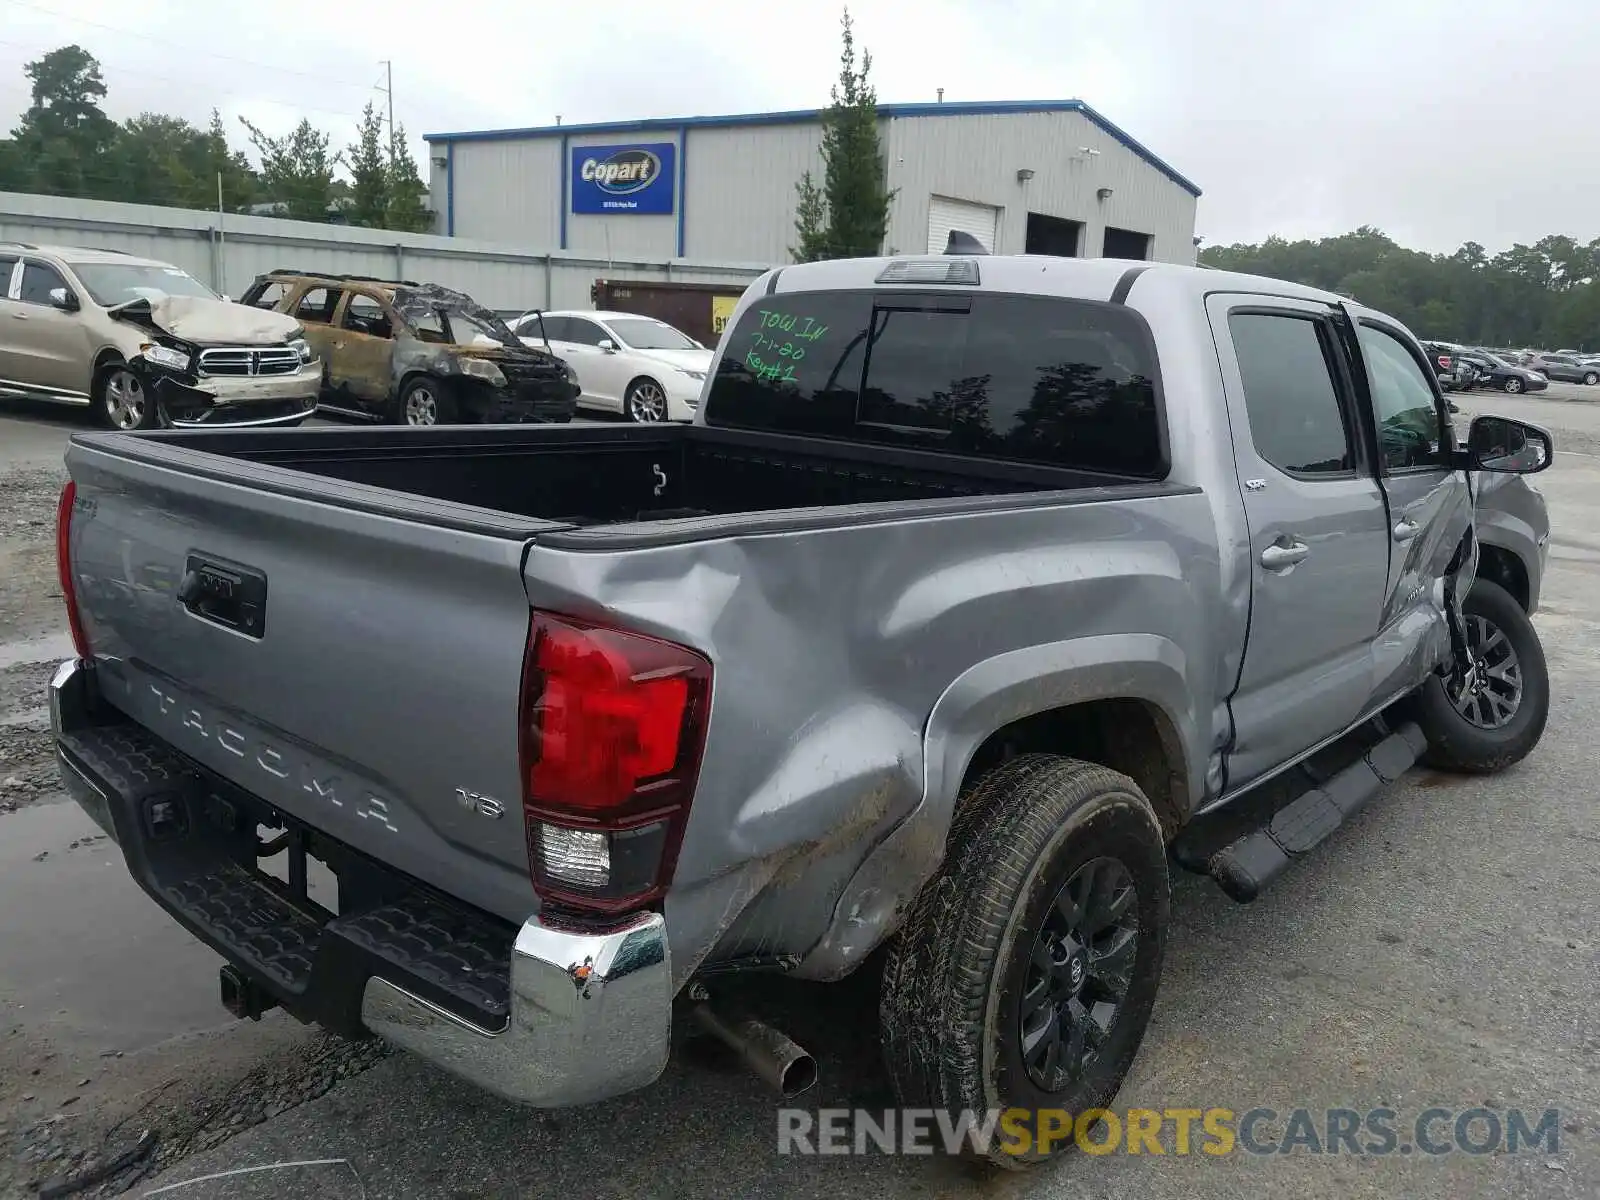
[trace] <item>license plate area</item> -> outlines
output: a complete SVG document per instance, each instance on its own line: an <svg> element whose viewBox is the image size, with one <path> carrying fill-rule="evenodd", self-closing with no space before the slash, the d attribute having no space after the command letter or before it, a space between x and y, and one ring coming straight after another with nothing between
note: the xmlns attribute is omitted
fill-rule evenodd
<svg viewBox="0 0 1600 1200"><path fill-rule="evenodd" d="M186 556L185 573L178 592L179 601L187 611L198 618L258 640L264 635L267 595L267 579L265 573L246 565L196 553Z"/></svg>

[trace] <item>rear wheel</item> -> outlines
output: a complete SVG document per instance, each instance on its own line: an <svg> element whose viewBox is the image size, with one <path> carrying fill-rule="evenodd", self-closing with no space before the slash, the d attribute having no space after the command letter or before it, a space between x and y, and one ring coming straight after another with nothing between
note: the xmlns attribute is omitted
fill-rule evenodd
<svg viewBox="0 0 1600 1200"><path fill-rule="evenodd" d="M1441 769L1473 773L1493 773L1523 759L1540 740L1547 720L1550 698L1547 667L1539 637L1526 613L1509 593L1488 579L1475 580L1462 605L1471 668L1465 674L1433 675L1414 696L1411 709L1428 742L1427 762Z"/></svg>
<svg viewBox="0 0 1600 1200"><path fill-rule="evenodd" d="M1600 379L1600 373L1589 371L1584 374L1582 382L1586 385L1594 386Z"/></svg>
<svg viewBox="0 0 1600 1200"><path fill-rule="evenodd" d="M403 389L398 404L399 423L412 426L428 426L457 423L459 419L456 404L443 383L431 377L419 377L408 382Z"/></svg>
<svg viewBox="0 0 1600 1200"><path fill-rule="evenodd" d="M1041 1161L1073 1143L1071 1121L1087 1109L1104 1107L1115 1097L1143 1037L1159 982L1170 899L1164 839L1149 803L1130 779L1098 765L1049 755L1025 755L1010 760L985 775L961 800L944 864L920 894L887 954L879 1019L886 1065L902 1106L943 1108L957 1121L963 1111L1022 1109L1026 1139L1005 1129L986 1147L966 1147L973 1156L1016 1169Z"/></svg>
<svg viewBox="0 0 1600 1200"><path fill-rule="evenodd" d="M124 364L118 363L105 367L97 377L94 399L97 416L108 427L120 430L136 430L154 428L159 422L158 405L153 396L148 393L138 375Z"/></svg>
<svg viewBox="0 0 1600 1200"><path fill-rule="evenodd" d="M643 423L652 423L666 421L668 409L666 395L660 384L650 378L641 378L630 384L626 394L624 408L629 421Z"/></svg>

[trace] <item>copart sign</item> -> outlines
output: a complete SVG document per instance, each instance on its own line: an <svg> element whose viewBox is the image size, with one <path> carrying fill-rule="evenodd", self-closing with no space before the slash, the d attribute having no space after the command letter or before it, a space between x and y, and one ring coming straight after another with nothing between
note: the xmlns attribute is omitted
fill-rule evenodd
<svg viewBox="0 0 1600 1200"><path fill-rule="evenodd" d="M676 145L670 142L660 143L571 147L571 211L576 214L670 214L675 211Z"/></svg>

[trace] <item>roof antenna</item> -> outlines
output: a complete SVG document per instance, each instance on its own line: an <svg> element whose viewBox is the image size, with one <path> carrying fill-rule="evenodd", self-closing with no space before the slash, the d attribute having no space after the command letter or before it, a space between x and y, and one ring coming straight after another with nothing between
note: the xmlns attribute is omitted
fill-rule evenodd
<svg viewBox="0 0 1600 1200"><path fill-rule="evenodd" d="M945 89L942 87L936 88L937 98L937 102L942 103Z"/></svg>
<svg viewBox="0 0 1600 1200"><path fill-rule="evenodd" d="M989 253L978 239L973 235L962 230L952 229L949 234L946 248L944 252L947 255L985 255Z"/></svg>

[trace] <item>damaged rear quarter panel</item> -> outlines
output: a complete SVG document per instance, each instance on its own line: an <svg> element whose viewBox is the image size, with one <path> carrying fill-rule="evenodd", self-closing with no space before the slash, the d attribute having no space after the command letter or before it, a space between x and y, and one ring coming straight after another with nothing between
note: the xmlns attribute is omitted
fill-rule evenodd
<svg viewBox="0 0 1600 1200"><path fill-rule="evenodd" d="M714 694L705 755L667 907L674 971L681 983L706 957L803 956L822 939L851 878L876 846L873 911L860 918L861 943L835 949L842 974L881 940L938 861L966 760L989 733L1011 720L1063 704L1111 696L1144 698L1163 707L1187 749L1205 745L1216 684L1210 641L1221 591L1213 518L1205 496L1187 488L1137 499L1107 491L1063 495L1061 504L689 543L620 553L569 551L533 546L524 570L533 605L609 619L702 649L715 663ZM1204 770L1198 757L1178 768L1195 789Z"/></svg>

